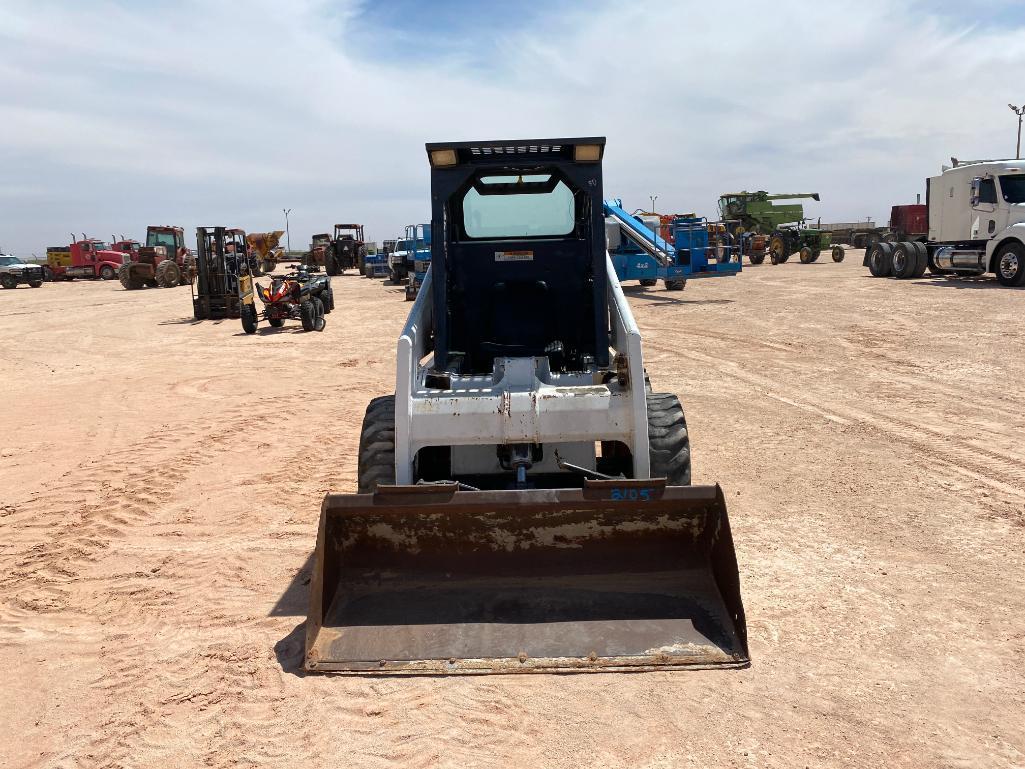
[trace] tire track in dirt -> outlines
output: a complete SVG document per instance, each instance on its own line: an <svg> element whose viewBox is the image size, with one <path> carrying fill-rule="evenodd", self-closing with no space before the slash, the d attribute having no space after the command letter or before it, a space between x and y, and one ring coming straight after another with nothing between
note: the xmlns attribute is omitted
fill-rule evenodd
<svg viewBox="0 0 1025 769"><path fill-rule="evenodd" d="M0 644L23 646L39 640L39 632L46 630L45 644L52 654L54 644L99 644L102 673L93 684L116 713L127 692L144 688L146 664L139 662L152 656L151 640L157 627L167 623L173 632L181 630L161 618L181 598L180 586L168 579L169 544L160 562L151 564L153 553L143 554L141 566L131 567L140 555L119 547L119 543L140 530L163 525L176 490L194 470L217 461L236 439L232 434L209 434L210 424L192 418L179 430L156 430L121 450L104 452L102 458L79 465L53 484L5 508L3 559L11 565L0 576ZM57 761L77 764L85 755L114 755L106 741L126 731L116 718L96 731L108 737L93 738L89 724L76 725ZM230 407L225 418L240 423L251 409L273 401L269 398Z"/></svg>
<svg viewBox="0 0 1025 769"><path fill-rule="evenodd" d="M285 745L294 740L294 733L286 732L280 670L270 645L259 642L274 623L258 613L239 614L238 605L258 602L282 588L259 576L263 565L251 561L256 553L287 563L290 559L301 565L313 549L320 498L327 489L339 487L339 474L334 468L353 466L338 455L351 436L330 430L316 436L316 441L290 441L288 454L275 470L255 476L249 484L254 498L260 498L261 485L273 490L274 499L286 499L308 510L308 520L248 538L249 547L230 534L213 542L203 541L204 531L238 531L236 512L228 510L220 516L208 509L202 517L201 530L189 526L187 539L162 570L165 580L174 586L174 593L158 607L166 616L153 612L142 625L121 631L103 654L108 673L97 684L110 700L129 692L135 703L107 733L113 734L104 744L92 743L91 748L113 757L116 762L160 763L175 757L190 764L234 765L237 755L233 748L256 733L262 734L261 746ZM305 425L302 403L312 396L300 391L294 395L298 405L288 418ZM192 734L190 745L169 749L176 728ZM232 483L205 485L213 500L219 500ZM280 755L254 755L254 761L288 758L279 747ZM333 421L351 415L342 405L332 411Z"/></svg>
<svg viewBox="0 0 1025 769"><path fill-rule="evenodd" d="M842 425L858 425L870 429L889 439L895 439L924 458L916 468L937 476L939 468L958 473L1018 499L1025 499L1025 456L1016 457L971 443L954 435L946 434L889 413L841 406L835 400L825 404L808 402L789 393L785 396L779 393L782 388L779 380L756 374L746 369L743 361L709 355L690 350L672 350L673 354L713 367L726 377L737 379L751 386L760 395L816 415ZM669 351L664 345L648 343L652 348ZM919 386L928 387L930 383L913 380Z"/></svg>

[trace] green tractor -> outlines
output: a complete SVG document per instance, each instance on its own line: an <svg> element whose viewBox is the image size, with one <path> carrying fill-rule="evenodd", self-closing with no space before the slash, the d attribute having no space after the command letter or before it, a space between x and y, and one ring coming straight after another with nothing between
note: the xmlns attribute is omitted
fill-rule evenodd
<svg viewBox="0 0 1025 769"><path fill-rule="evenodd" d="M802 264L816 262L822 251L831 248L833 262L841 262L845 256L842 246L831 244L831 233L805 225L803 205L799 203L775 204L776 200L820 199L817 193L770 194L764 191L728 193L719 196L720 219L726 222L730 232L753 264L762 264L767 253L772 264L786 263L792 253L799 253ZM745 248L746 243L760 244L765 242L764 238L753 238L750 236L768 236L767 248Z"/></svg>

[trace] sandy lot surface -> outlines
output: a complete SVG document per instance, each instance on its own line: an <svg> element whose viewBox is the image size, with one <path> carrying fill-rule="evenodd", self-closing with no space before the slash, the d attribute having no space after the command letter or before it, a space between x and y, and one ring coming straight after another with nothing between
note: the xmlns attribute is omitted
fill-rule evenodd
<svg viewBox="0 0 1025 769"><path fill-rule="evenodd" d="M696 483L720 482L727 494L749 623L753 665L743 671L412 679L303 676L299 671L308 577L321 496L328 490L354 491L358 429L368 400L393 388L393 345L408 308L399 290L353 276L336 280L337 307L322 335L283 330L246 338L237 321L192 323L188 288L127 293L115 283L76 283L0 292L0 669L0 767L409 766L1025 767L1025 414L1020 393L1025 376L1025 292L1000 288L992 281L870 280L856 251L843 263L748 267L738 279L692 282L683 294L630 290L655 388L680 393L691 425Z"/></svg>

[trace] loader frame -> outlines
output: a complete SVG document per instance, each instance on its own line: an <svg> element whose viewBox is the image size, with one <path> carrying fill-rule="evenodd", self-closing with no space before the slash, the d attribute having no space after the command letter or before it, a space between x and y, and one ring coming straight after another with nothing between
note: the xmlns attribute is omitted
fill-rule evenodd
<svg viewBox="0 0 1025 769"><path fill-rule="evenodd" d="M421 364L430 354L429 342L436 334L434 303L435 264L427 274L398 341L396 392L396 484L414 484L416 452L431 445L490 445L514 442L543 443L593 442L597 434L606 440L619 440L630 448L633 458L633 478L649 477L648 437L641 335L610 260L606 255L605 271L611 322L610 345L626 361L626 382L639 385L622 389L595 383L592 372L556 374L540 358L506 359L499 377L449 375L444 392L428 386L428 379L435 377L433 359Z"/></svg>

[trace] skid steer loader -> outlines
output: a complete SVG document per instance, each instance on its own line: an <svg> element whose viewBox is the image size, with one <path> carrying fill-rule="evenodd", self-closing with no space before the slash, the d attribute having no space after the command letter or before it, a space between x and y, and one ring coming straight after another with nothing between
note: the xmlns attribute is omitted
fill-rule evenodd
<svg viewBox="0 0 1025 769"><path fill-rule="evenodd" d="M601 174L604 138L427 144L432 191L432 261L398 342L396 394L373 399L365 414L360 441L357 494L328 494L322 506L308 617L304 666L307 671L384 674L420 674L627 670L747 665L749 658L737 566L723 494L718 486L690 486L690 450L684 414L676 396L651 392L643 366L640 335L606 250Z"/></svg>

